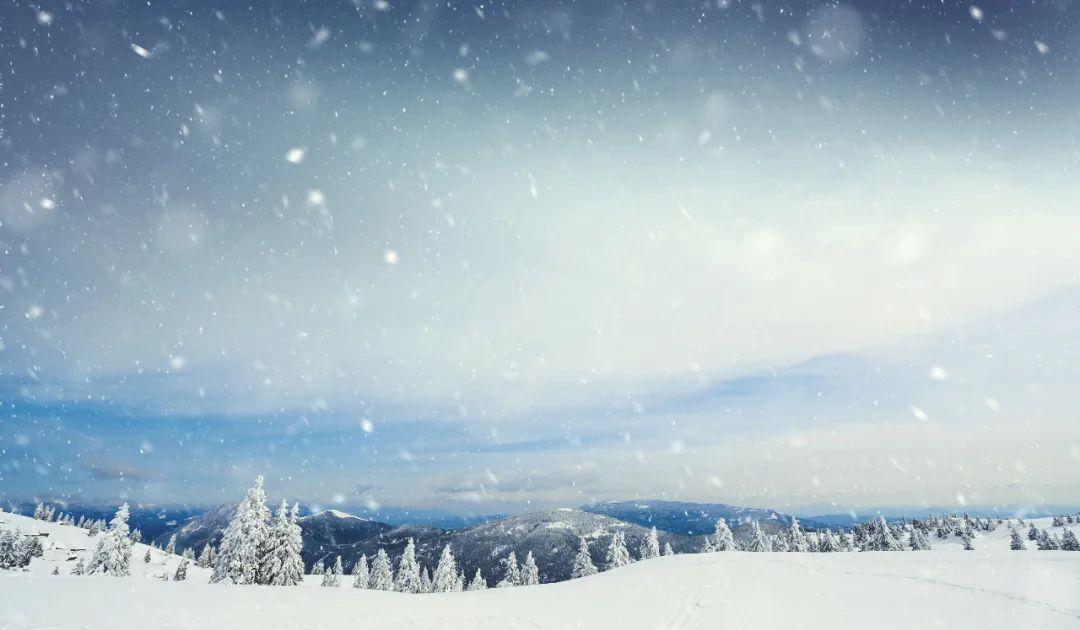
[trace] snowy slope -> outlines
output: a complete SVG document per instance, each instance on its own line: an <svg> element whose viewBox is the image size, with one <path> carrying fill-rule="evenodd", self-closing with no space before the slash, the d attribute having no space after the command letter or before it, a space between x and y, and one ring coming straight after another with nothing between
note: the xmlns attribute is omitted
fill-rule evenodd
<svg viewBox="0 0 1080 630"><path fill-rule="evenodd" d="M921 627L966 628L1037 628L1051 630L1080 627L1080 552L1010 552L1007 547L1007 527L981 538L974 552L953 552L951 542L926 552L804 554L784 553L685 554L647 561L580 580L530 587L435 595L410 595L358 590L345 586L335 589L317 587L312 579L302 588L244 587L204 584L195 579L180 584L128 578L48 576L42 573L0 572L0 629L9 630L36 628L260 628L469 628L478 630L516 628L841 628L872 627L882 630Z"/></svg>
<svg viewBox="0 0 1080 630"><path fill-rule="evenodd" d="M42 575L52 577L53 569L59 569L60 575L67 576L81 557L88 564L98 538L89 536L87 530L75 526L37 520L30 517L0 511L0 529L17 529L24 534L48 534L42 537L44 552L43 558L35 558L27 571L0 572L0 577L8 578L13 576ZM138 578L172 579L179 563L183 559L178 555L171 555L137 542L132 548L131 576ZM197 567L192 561L187 569L187 579L198 582L209 582L210 570ZM72 579L89 580L122 578L104 578L100 576L76 576ZM148 548L151 554L151 563L143 562ZM3 628L3 613L0 613L0 628Z"/></svg>

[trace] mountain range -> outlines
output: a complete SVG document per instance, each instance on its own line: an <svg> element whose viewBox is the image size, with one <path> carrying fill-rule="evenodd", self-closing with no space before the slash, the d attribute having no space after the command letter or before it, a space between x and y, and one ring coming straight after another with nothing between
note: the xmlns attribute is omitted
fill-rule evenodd
<svg viewBox="0 0 1080 630"><path fill-rule="evenodd" d="M699 550L705 534L711 533L719 516L728 520L737 539L746 538L751 521L758 521L768 534L789 526L792 517L774 511L717 504L701 504L665 501L634 501L592 504L579 509L559 508L494 519L462 528L450 529L418 524L394 525L337 510L325 510L297 519L303 535L302 556L307 568L320 561L329 566L339 554L347 571L364 555L371 559L381 547L394 559L402 553L409 539L414 541L419 562L430 569L435 568L443 546L451 545L460 568L470 575L478 568L492 585L503 575L503 560L513 551L521 563L532 552L544 582L568 579L572 556L577 552L580 538L588 541L594 563L602 566L608 544L615 532L623 532L633 556L653 525L657 528L661 545L668 544L679 554ZM235 504L217 507L157 536L154 542L163 546L174 533L178 549L192 548L197 555L208 542L218 543L235 510ZM809 530L817 527L813 521L803 523Z"/></svg>

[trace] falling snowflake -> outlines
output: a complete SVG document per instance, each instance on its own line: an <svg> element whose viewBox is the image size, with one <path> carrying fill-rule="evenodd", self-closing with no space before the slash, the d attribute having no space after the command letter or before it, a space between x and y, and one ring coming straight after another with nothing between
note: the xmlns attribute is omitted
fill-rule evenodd
<svg viewBox="0 0 1080 630"><path fill-rule="evenodd" d="M300 164L306 158L306 150L300 147L296 147L289 150L285 155L285 160L292 164Z"/></svg>

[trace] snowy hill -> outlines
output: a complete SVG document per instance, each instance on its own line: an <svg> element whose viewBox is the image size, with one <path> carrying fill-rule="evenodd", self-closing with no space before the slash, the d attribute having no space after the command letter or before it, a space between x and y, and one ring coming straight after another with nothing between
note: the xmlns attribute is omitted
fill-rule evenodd
<svg viewBox="0 0 1080 630"><path fill-rule="evenodd" d="M300 587L210 585L192 575L188 582L172 583L133 578L51 576L48 561L36 561L30 573L0 571L0 626L6 630L97 628L136 629L155 627L200 630L219 628L471 628L477 629L552 628L692 629L697 628L874 628L885 630L919 627L1055 630L1080 627L1080 553L1059 551L1009 551L1007 526L977 537L973 553L949 541L923 552L686 554L649 560L587 578L539 586L459 593L416 595L352 589L346 580L341 588L320 588L313 578ZM84 542L75 529L42 522L40 528L66 545ZM28 530L38 524L24 517L13 517ZM1036 523L1050 530L1049 518Z"/></svg>
<svg viewBox="0 0 1080 630"><path fill-rule="evenodd" d="M717 518L725 518L738 541L748 537L751 521L758 521L767 534L772 534L790 525L792 517L772 510L742 507L729 505L653 500L594 503L581 509L587 512L601 514L647 527L655 526L661 530L693 536L712 534ZM825 529L825 526L812 521L799 519L803 527L808 530Z"/></svg>
<svg viewBox="0 0 1080 630"><path fill-rule="evenodd" d="M60 576L68 576L81 558L87 564L99 538L90 536L87 530L71 525L43 521L3 511L0 515L0 529L18 530L21 534L35 534L40 537L44 550L43 557L34 559L26 571L0 572L0 576L7 577L17 574L45 575L51 577L54 570L58 571ZM182 557L136 542L132 547L130 569L132 578L172 579ZM209 581L210 570L198 568L192 561L187 570L187 580L205 583ZM93 581L101 579L124 579L99 576L73 576L72 579ZM148 563L144 561L148 550L152 559Z"/></svg>

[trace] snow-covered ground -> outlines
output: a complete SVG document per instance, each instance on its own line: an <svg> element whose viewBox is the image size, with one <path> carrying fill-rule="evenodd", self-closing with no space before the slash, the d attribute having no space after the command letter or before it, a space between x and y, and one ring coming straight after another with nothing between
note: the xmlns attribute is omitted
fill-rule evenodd
<svg viewBox="0 0 1080 630"><path fill-rule="evenodd" d="M207 585L208 572L191 566L188 582L172 583L150 577L174 570L179 558L158 553L148 571L142 560L147 547L137 544L133 554L133 577L51 575L53 568L70 569L71 548L91 548L93 541L78 529L2 513L3 526L49 532L45 558L35 560L29 572L0 571L0 629L43 628L200 628L471 628L829 628L1080 628L1080 552L1044 551L1013 552L1008 549L1008 527L976 538L975 551L961 552L958 544L936 541L933 551L823 554L763 553L693 554L659 558L584 579L540 586L433 595L410 595L353 589L347 576L339 589L321 588L311 579L302 588ZM1036 523L1049 529L1048 518Z"/></svg>

